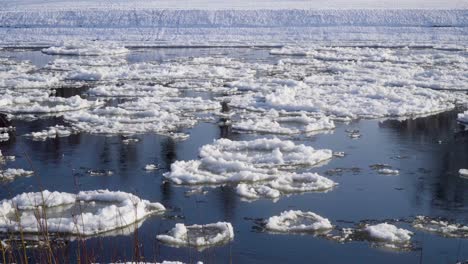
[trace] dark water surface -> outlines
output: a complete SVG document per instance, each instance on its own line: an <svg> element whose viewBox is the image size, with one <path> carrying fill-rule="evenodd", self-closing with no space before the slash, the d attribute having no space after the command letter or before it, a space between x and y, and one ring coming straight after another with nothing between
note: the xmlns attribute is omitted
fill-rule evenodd
<svg viewBox="0 0 468 264"><path fill-rule="evenodd" d="M328 193L309 193L284 197L275 202L265 199L249 202L242 201L232 186L212 188L206 186L207 194L185 195L190 188L176 186L163 180L162 174L168 171L173 161L196 159L198 148L220 137L226 137L235 140L253 139L259 136L254 134L237 134L214 123L201 123L189 130L190 138L185 141L176 141L170 138L153 134L137 135L139 143L123 144L121 135L111 137L83 134L43 141L35 141L19 136L13 137L7 142L0 142L0 148L4 155L16 155L16 161L8 163L8 167L34 170L37 175L27 178L21 177L12 182L1 184L0 200L23 192L43 189L71 192L100 189L119 190L134 193L142 198L161 203L170 209L165 216L151 216L143 222L137 232L147 261L177 260L192 263L199 260L209 263L452 263L468 259L468 240L444 237L415 230L406 223L397 224L416 233L412 239L417 249L410 251L397 251L373 247L367 242L353 242L342 244L309 235L271 234L257 231L254 219L271 217L285 210L293 209L316 212L338 225L349 222L406 218L417 215L444 217L468 224L468 180L458 176L459 168L468 168L468 133L456 123L456 115L461 109L431 116L403 121L391 120L361 120L349 124L337 123L337 127L332 133L296 138L298 142L318 148L326 148L347 153L344 158L334 158L328 163L312 170L324 175L332 168L349 168L340 175L329 176L340 185ZM226 245L208 249L200 252L194 249L168 247L157 242L156 235L171 229L176 223L201 224L219 221L231 222L235 231L235 240ZM134 236L130 234L88 239L88 246L100 262L132 259ZM160 60L174 56L200 56L223 52L234 57L270 60L267 50L257 50L253 56L247 49L232 50L168 50L134 51L129 56L129 61ZM18 136L64 122L59 117L29 121L12 120ZM401 171L397 176L380 175L368 166L383 162ZM8 56L25 56L39 64L44 64L47 56L34 53L27 55L12 51ZM87 170L112 170L113 176L89 176ZM363 137L351 140L346 130L359 129ZM159 164L161 169L148 173L142 168L149 163ZM77 242L72 242L70 251L72 256Z"/></svg>

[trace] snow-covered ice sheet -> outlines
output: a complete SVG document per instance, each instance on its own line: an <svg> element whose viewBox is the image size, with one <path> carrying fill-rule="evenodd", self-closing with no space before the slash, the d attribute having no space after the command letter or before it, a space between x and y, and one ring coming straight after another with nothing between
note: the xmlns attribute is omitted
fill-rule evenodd
<svg viewBox="0 0 468 264"><path fill-rule="evenodd" d="M192 225L186 226L185 224L181 223L176 224L175 227L166 234L158 235L157 239L167 244L177 246L189 246L201 249L226 243L234 239L234 231L231 223L225 222L219 222L215 223L202 225Z"/></svg>
<svg viewBox="0 0 468 264"><path fill-rule="evenodd" d="M323 217L312 212L307 212L296 210L292 210L288 211L283 211L280 215L271 217L266 220L265 225L266 229L270 231L279 232L319 232L328 231L333 228L333 227L329 220Z"/></svg>
<svg viewBox="0 0 468 264"><path fill-rule="evenodd" d="M177 184L220 184L230 182L249 182L273 180L284 175L279 169L285 169L296 168L302 166L310 167L315 166L332 158L332 150L322 149L317 150L311 147L278 138L261 138L256 140L246 141L232 141L228 139L220 139L211 144L201 147L199 152L200 160L180 161L174 162L171 166L171 171L163 175L168 179Z"/></svg>
<svg viewBox="0 0 468 264"><path fill-rule="evenodd" d="M58 192L52 192L45 190L45 191L33 193L23 193L16 196L11 199L7 199L0 201L0 232L17 232L34 233L45 232L41 228L47 226L48 233L65 233L73 235L93 235L121 228L142 220L152 214L164 212L165 207L159 203L152 203L129 193L114 191L103 190L89 191L81 191L77 194ZM53 214L49 212L48 217L44 218L44 213L35 214L37 209L44 208L48 210L53 210ZM73 207L73 205L80 203L79 209ZM14 216L17 209L19 221Z"/></svg>

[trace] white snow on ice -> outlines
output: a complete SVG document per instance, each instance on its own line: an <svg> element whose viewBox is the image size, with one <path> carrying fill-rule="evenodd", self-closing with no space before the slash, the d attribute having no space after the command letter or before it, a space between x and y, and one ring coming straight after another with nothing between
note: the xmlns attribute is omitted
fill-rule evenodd
<svg viewBox="0 0 468 264"><path fill-rule="evenodd" d="M93 235L106 232L127 226L136 222L142 220L151 214L163 212L165 210L164 206L159 203L152 203L136 196L125 192L103 190L89 191L82 191L77 194L66 193L62 192L50 192L46 190L42 192L30 193L23 193L16 196L11 199L6 199L0 202L0 232L16 232L37 233L42 232L41 227L47 226L48 232L53 233L66 233L74 235ZM47 219L44 218L42 213L36 214L36 210L43 210L40 208L46 208L54 211L54 215L48 215ZM80 207L82 211L74 212L70 210L70 207L77 203L81 203ZM18 214L19 219L15 219L15 211L18 210Z"/></svg>
<svg viewBox="0 0 468 264"><path fill-rule="evenodd" d="M271 231L278 232L313 232L326 231L332 229L333 227L328 219L325 218L312 212L307 212L296 210L292 210L288 211L283 211L280 215L271 217L266 220L265 225L266 229Z"/></svg>
<svg viewBox="0 0 468 264"><path fill-rule="evenodd" d="M277 179L284 174L278 169L294 168L300 166L314 166L332 158L332 154L331 150L316 150L311 147L289 141L276 138L269 139L264 138L247 141L232 141L228 139L220 139L211 144L201 147L199 152L200 160L180 161L174 162L171 166L171 171L163 175L169 180L177 184L219 184L229 182L251 182ZM302 177L307 178L306 174Z"/></svg>
<svg viewBox="0 0 468 264"><path fill-rule="evenodd" d="M234 231L231 223L225 222L219 222L215 223L202 225L192 225L186 226L185 224L181 223L176 224L174 228L170 230L167 234L159 235L158 234L157 239L167 244L178 246L188 246L200 248L204 248L226 243L234 239Z"/></svg>

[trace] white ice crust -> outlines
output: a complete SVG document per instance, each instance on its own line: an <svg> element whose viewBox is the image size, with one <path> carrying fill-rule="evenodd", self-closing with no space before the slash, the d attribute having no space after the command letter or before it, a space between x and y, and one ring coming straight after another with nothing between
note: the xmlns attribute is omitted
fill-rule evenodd
<svg viewBox="0 0 468 264"><path fill-rule="evenodd" d="M311 232L324 231L332 229L333 227L329 220L323 217L312 212L307 212L296 210L291 210L289 211L283 211L280 215L271 217L266 220L266 229L271 231L278 232Z"/></svg>
<svg viewBox="0 0 468 264"><path fill-rule="evenodd" d="M371 238L383 242L394 244L401 244L409 242L413 233L409 231L395 226L391 224L385 223L379 223L381 224L367 226L364 230L369 234Z"/></svg>
<svg viewBox="0 0 468 264"><path fill-rule="evenodd" d="M34 172L32 171L22 169L8 168L9 169L1 170L0 171L0 180L7 181L11 181L15 179L17 177L26 176L30 176L34 174ZM3 157L0 152L0 158Z"/></svg>
<svg viewBox="0 0 468 264"><path fill-rule="evenodd" d="M165 174L166 178L177 184L217 184L231 182L250 182L272 180L279 178L283 173L278 169L287 168L294 168L300 166L314 166L332 158L332 154L331 150L323 149L317 150L311 147L278 138L261 138L249 141L232 141L228 139L220 139L211 144L203 146L199 152L200 160L180 161L174 162L171 166L171 171Z"/></svg>
<svg viewBox="0 0 468 264"><path fill-rule="evenodd" d="M176 224L174 228L170 230L167 234L159 235L158 234L157 239L167 244L178 246L189 246L203 248L222 244L230 241L234 239L234 231L232 225L227 222L219 222L215 223L202 225L194 225L186 226L185 224L181 223Z"/></svg>
<svg viewBox="0 0 468 264"><path fill-rule="evenodd" d="M81 191L77 194L58 192L51 192L46 190L42 192L20 194L10 199L6 199L0 202L0 232L16 232L35 233L44 232L43 228L47 225L47 231L51 233L65 233L73 235L93 235L125 227L138 221L142 220L151 214L163 212L165 210L164 206L159 203L152 203L129 193L117 191L100 190L90 191ZM54 215L45 219L43 213L35 214L37 210L42 211L42 207L49 210L54 210ZM80 204L81 211L75 212L69 211L69 207L77 204ZM15 217L15 210L19 215L19 222ZM100 202L103 206L96 206Z"/></svg>

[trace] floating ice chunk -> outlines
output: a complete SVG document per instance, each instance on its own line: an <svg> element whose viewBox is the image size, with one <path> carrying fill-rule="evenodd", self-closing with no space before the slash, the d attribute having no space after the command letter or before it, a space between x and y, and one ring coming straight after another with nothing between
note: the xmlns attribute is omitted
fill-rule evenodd
<svg viewBox="0 0 468 264"><path fill-rule="evenodd" d="M468 226L462 224L450 222L445 220L435 218L431 218L426 216L417 216L413 222L413 226L416 228L424 231L437 233L444 236L451 237L468 237Z"/></svg>
<svg viewBox="0 0 468 264"><path fill-rule="evenodd" d="M326 149L316 150L311 147L289 141L284 141L277 138L268 139L264 138L249 141L232 141L228 139L221 139L217 140L212 144L206 145L200 148L199 155L202 160L182 161L177 161L171 165L171 171L163 175L167 178L177 184L216 184L229 182L256 181L272 180L278 178L282 173L277 169L286 168L293 168L299 166L314 166L332 158L332 151Z"/></svg>
<svg viewBox="0 0 468 264"><path fill-rule="evenodd" d="M67 127L61 125L58 125L49 127L45 130L43 130L39 132L32 132L28 134L25 134L25 136L30 137L34 140L39 140L43 141L49 138L65 137L69 136L75 132L73 128Z"/></svg>
<svg viewBox="0 0 468 264"><path fill-rule="evenodd" d="M399 174L399 170L397 170L386 168L381 168L376 171L380 174L389 175L397 175Z"/></svg>
<svg viewBox="0 0 468 264"><path fill-rule="evenodd" d="M16 177L25 176L30 176L34 174L34 172L32 171L28 171L23 169L19 169L9 168L8 169L2 170L0 170L0 180L10 181L15 179Z"/></svg>
<svg viewBox="0 0 468 264"><path fill-rule="evenodd" d="M127 226L141 220L154 213L164 212L164 206L158 203L153 203L128 193L122 192L114 192L106 190L98 190L96 191L82 191L77 194L44 191L35 193L25 193L18 195L11 199L4 200L0 202L0 232L19 232L36 233L43 232L42 227L46 224L48 233L66 233L74 235L92 235L106 232ZM49 215L47 219L43 218L42 214L37 215L34 211L43 208L47 210L54 210L53 216ZM72 205L80 202L80 210L78 214L64 205ZM15 210L19 210L18 212L19 222L15 216Z"/></svg>
<svg viewBox="0 0 468 264"><path fill-rule="evenodd" d="M311 192L326 191L332 188L338 184L333 181L320 175L316 173L302 173L300 174L292 173L290 174L286 174L277 178L277 179L270 182L268 184L270 187L280 191L283 193L290 193Z"/></svg>
<svg viewBox="0 0 468 264"><path fill-rule="evenodd" d="M3 110L8 113L15 114L21 114L36 113L40 114L55 113L73 111L100 106L104 103L98 100L94 101L89 101L77 95L72 97L67 98L57 97L50 97L45 99L41 99L36 101L32 98L23 104L11 104Z"/></svg>
<svg viewBox="0 0 468 264"><path fill-rule="evenodd" d="M144 169L147 171L153 171L158 169L158 166L154 164L147 164Z"/></svg>
<svg viewBox="0 0 468 264"><path fill-rule="evenodd" d="M274 49L270 50L270 54L274 55L278 55L297 56L305 56L312 55L314 51L309 48L295 47L287 46L286 46L279 49Z"/></svg>
<svg viewBox="0 0 468 264"><path fill-rule="evenodd" d="M132 134L154 132L171 136L180 136L174 133L181 128L188 127L195 125L197 121L195 116L195 112L220 108L218 103L208 100L204 100L200 98L140 98L135 101L126 102L114 107L107 107L96 109L89 111L82 111L68 114L64 116L65 120L70 123L73 127L80 131L98 134Z"/></svg>
<svg viewBox="0 0 468 264"><path fill-rule="evenodd" d="M207 166L213 165L213 170L219 172L228 171L232 169L237 169L237 166L241 166L245 163L258 167L283 167L306 166L312 166L332 158L332 151L326 149L316 150L312 147L301 144L296 144L292 141L286 140L282 140L278 138L262 138L249 141L232 141L228 139L220 139L211 144L203 146L200 150L200 156Z"/></svg>
<svg viewBox="0 0 468 264"><path fill-rule="evenodd" d="M399 228L393 225L385 223L380 224L367 226L364 230L370 235L370 237L378 241L393 244L403 244L409 242L413 233L407 230Z"/></svg>
<svg viewBox="0 0 468 264"><path fill-rule="evenodd" d="M346 153L345 155L345 152L340 151L338 152L333 152L333 156L343 158L341 157L345 157Z"/></svg>
<svg viewBox="0 0 468 264"><path fill-rule="evenodd" d="M173 88L169 88L159 85L152 85L130 84L124 84L122 85L103 85L95 87L89 90L88 93L94 96L109 97L153 97L172 96L176 96L180 93L178 90Z"/></svg>
<svg viewBox="0 0 468 264"><path fill-rule="evenodd" d="M42 49L43 53L51 55L63 55L86 56L112 55L128 53L130 51L124 47L115 44L109 43L91 43L65 43L61 46L55 46L48 48Z"/></svg>
<svg viewBox="0 0 468 264"><path fill-rule="evenodd" d="M138 138L125 138L127 139L123 139L122 142L123 144L127 144L136 143L140 141Z"/></svg>
<svg viewBox="0 0 468 264"><path fill-rule="evenodd" d="M234 122L232 126L233 129L265 133L282 134L289 134L308 133L316 131L334 129L335 126L332 120L325 116L311 117L304 114L293 116L281 116L277 111L271 110L266 114L268 115L262 117L258 116L253 116L249 119L245 119L238 122Z"/></svg>
<svg viewBox="0 0 468 264"><path fill-rule="evenodd" d="M91 176L112 176L114 173L110 170L88 170L87 173Z"/></svg>
<svg viewBox="0 0 468 264"><path fill-rule="evenodd" d="M255 184L251 185L242 183L236 187L236 191L239 196L249 199L258 199L262 197L273 199L280 197L281 194L280 191L274 189L266 185L259 184Z"/></svg>
<svg viewBox="0 0 468 264"><path fill-rule="evenodd" d="M283 211L279 216L273 216L266 220L266 224L265 226L267 230L278 232L315 232L326 231L332 229L333 227L328 219L324 218L323 217L312 212L306 212L297 210Z"/></svg>
<svg viewBox="0 0 468 264"><path fill-rule="evenodd" d="M7 161L13 161L15 160L15 156L4 156L1 151L0 149L0 164L2 164L6 162Z"/></svg>
<svg viewBox="0 0 468 264"><path fill-rule="evenodd" d="M460 169L459 172L460 177L465 178L467 178L468 180L468 169Z"/></svg>
<svg viewBox="0 0 468 264"><path fill-rule="evenodd" d="M466 112L461 113L460 112L457 116L457 121L463 124L468 124L468 111L464 111Z"/></svg>
<svg viewBox="0 0 468 264"><path fill-rule="evenodd" d="M4 141L8 141L9 139L10 138L8 133L0 133L0 142Z"/></svg>
<svg viewBox="0 0 468 264"><path fill-rule="evenodd" d="M234 233L232 225L227 222L220 222L216 223L203 225L195 225L187 226L181 223L176 224L174 228L165 235L158 235L157 239L167 244L178 246L190 246L200 248L204 248L226 243L234 239Z"/></svg>

